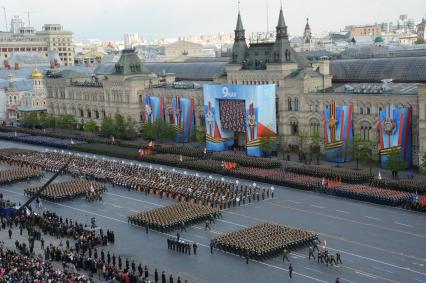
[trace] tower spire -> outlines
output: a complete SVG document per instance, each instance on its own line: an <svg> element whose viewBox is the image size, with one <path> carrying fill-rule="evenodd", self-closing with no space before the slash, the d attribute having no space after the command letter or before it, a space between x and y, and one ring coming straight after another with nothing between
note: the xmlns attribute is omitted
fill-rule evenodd
<svg viewBox="0 0 426 283"><path fill-rule="evenodd" d="M276 28L276 38L279 39L287 39L288 37L287 31L287 27L285 23L282 6L281 5L279 16L278 24Z"/></svg>

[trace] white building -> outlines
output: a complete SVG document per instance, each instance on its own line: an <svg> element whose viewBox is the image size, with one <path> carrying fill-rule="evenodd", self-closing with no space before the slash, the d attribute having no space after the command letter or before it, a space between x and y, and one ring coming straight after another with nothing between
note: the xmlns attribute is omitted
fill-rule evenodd
<svg viewBox="0 0 426 283"><path fill-rule="evenodd" d="M11 32L15 34L19 33L21 28L24 28L25 25L23 20L18 16L14 16L11 21L10 33Z"/></svg>
<svg viewBox="0 0 426 283"><path fill-rule="evenodd" d="M73 65L74 59L74 49L72 39L72 32L68 31L64 31L62 26L58 24L45 24L41 31L36 32L33 27L21 27L18 33L6 32L0 32L0 59L8 68L8 60L12 53L29 52L36 52L47 58L49 57L49 52L57 52L61 61L65 66L69 66Z"/></svg>

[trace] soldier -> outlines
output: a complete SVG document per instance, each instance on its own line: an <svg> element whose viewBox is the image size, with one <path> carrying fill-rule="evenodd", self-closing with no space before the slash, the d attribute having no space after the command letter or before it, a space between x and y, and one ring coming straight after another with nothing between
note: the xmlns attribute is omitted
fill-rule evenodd
<svg viewBox="0 0 426 283"><path fill-rule="evenodd" d="M154 278L154 282L157 283L158 283L159 277L159 275L157 270L155 267Z"/></svg>
<svg viewBox="0 0 426 283"><path fill-rule="evenodd" d="M309 246L309 260L312 256L315 261L315 259L314 252L312 246Z"/></svg>
<svg viewBox="0 0 426 283"><path fill-rule="evenodd" d="M286 259L289 263L290 261L288 257L288 253L287 249L284 249L283 254L283 263Z"/></svg>
<svg viewBox="0 0 426 283"><path fill-rule="evenodd" d="M118 262L119 270L123 269L122 268L122 260L120 255L118 258Z"/></svg>
<svg viewBox="0 0 426 283"><path fill-rule="evenodd" d="M111 262L111 256L108 250L107 255L107 262L109 266Z"/></svg>
<svg viewBox="0 0 426 283"><path fill-rule="evenodd" d="M198 246L197 245L195 241L193 244L193 247L194 255L196 255Z"/></svg>
<svg viewBox="0 0 426 283"><path fill-rule="evenodd" d="M112 261L114 268L116 265L116 257L114 253L112 257Z"/></svg>
<svg viewBox="0 0 426 283"><path fill-rule="evenodd" d="M161 283L167 283L166 280L166 276L164 271L163 271L161 277L162 279Z"/></svg>
<svg viewBox="0 0 426 283"><path fill-rule="evenodd" d="M339 263L343 264L341 260L341 257L340 252L336 252L336 266L338 262Z"/></svg>
<svg viewBox="0 0 426 283"><path fill-rule="evenodd" d="M325 263L323 261L322 253L318 251L317 257L317 261L319 264L321 260L321 263Z"/></svg>
<svg viewBox="0 0 426 283"><path fill-rule="evenodd" d="M210 231L211 229L210 224L208 220L206 220L205 223L205 230L209 229Z"/></svg>
<svg viewBox="0 0 426 283"><path fill-rule="evenodd" d="M214 246L213 240L211 240L210 245L210 250L211 254L213 254L213 250Z"/></svg>
<svg viewBox="0 0 426 283"><path fill-rule="evenodd" d="M12 230L10 229L8 230L9 238L10 240L12 235Z"/></svg>
<svg viewBox="0 0 426 283"><path fill-rule="evenodd" d="M179 241L180 237L180 233L178 231L176 235L177 241Z"/></svg>
<svg viewBox="0 0 426 283"><path fill-rule="evenodd" d="M289 271L289 278L293 278L292 277L293 268L291 262L288 269Z"/></svg>

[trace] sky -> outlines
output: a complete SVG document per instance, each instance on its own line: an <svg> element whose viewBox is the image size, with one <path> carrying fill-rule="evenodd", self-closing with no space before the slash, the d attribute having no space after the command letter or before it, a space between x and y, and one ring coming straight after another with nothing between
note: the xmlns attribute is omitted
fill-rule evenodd
<svg viewBox="0 0 426 283"><path fill-rule="evenodd" d="M232 32L235 28L238 9L238 0L73 0L0 0L0 6L5 8L9 26L12 15L19 15L27 22L27 14L29 10L31 25L39 31L44 23L61 23L66 30L73 31L75 39L84 39L95 38L105 40L122 40L124 32L136 32L149 39L156 38L175 38L186 35L213 34L220 32ZM302 35L307 16L314 34L318 34L322 32L342 30L346 25L358 25L379 22L396 21L401 14L407 14L417 22L426 14L426 0L287 0L283 0L283 6L285 19L290 35ZM280 0L240 0L240 9L244 27L247 32L261 32L267 30L267 6L269 6L269 29L272 30L277 24L280 5ZM4 12L0 9L0 29L5 30Z"/></svg>

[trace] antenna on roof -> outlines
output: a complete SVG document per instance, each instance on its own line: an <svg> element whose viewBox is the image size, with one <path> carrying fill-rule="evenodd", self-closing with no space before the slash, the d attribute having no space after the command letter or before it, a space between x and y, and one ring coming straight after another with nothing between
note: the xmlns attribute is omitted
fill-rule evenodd
<svg viewBox="0 0 426 283"><path fill-rule="evenodd" d="M6 30L5 30L7 33L8 29L7 20L6 9L3 5L2 8L4 13L5 23Z"/></svg>
<svg viewBox="0 0 426 283"><path fill-rule="evenodd" d="M27 13L28 23L29 28L31 26L30 19L30 11L28 11L27 10L26 15Z"/></svg>
<svg viewBox="0 0 426 283"><path fill-rule="evenodd" d="M266 5L266 9L267 15L266 15L267 17L267 33L269 38L269 3L268 1Z"/></svg>
<svg viewBox="0 0 426 283"><path fill-rule="evenodd" d="M238 0L238 13L240 13L240 0Z"/></svg>

